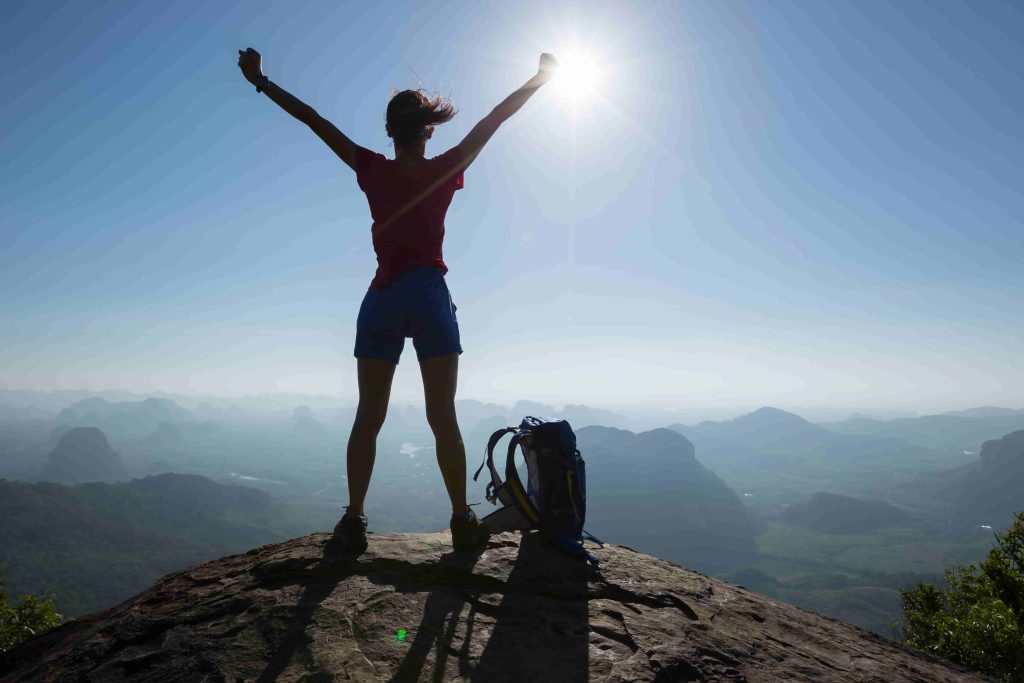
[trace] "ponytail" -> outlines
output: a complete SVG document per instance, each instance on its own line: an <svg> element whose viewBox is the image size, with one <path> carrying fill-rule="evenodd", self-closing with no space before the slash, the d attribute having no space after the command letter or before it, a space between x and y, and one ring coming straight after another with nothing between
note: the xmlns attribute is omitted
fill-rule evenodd
<svg viewBox="0 0 1024 683"><path fill-rule="evenodd" d="M451 120L456 112L455 106L450 99L442 96L438 93L428 97L422 89L404 90L393 94L387 106L386 121L389 132L396 145L404 147L413 147L425 141L427 128Z"/></svg>

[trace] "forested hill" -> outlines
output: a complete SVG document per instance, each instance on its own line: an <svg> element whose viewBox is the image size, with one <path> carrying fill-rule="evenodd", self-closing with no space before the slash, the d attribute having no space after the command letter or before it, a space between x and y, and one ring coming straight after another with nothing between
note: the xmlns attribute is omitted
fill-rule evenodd
<svg viewBox="0 0 1024 683"><path fill-rule="evenodd" d="M57 596L59 610L67 617L110 607L143 589L165 573L224 555L309 532L301 521L293 521L287 506L262 491L217 483L197 475L163 474L116 484L93 483L74 486L46 483L28 484L0 479L0 565L9 594L17 595L49 589Z"/></svg>

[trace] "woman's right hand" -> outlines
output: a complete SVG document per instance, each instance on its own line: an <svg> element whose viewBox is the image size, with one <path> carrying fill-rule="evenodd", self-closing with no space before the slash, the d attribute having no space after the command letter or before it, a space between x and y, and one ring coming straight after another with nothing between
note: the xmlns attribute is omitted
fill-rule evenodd
<svg viewBox="0 0 1024 683"><path fill-rule="evenodd" d="M540 57L538 73L537 75L545 82L553 78L559 65L557 60L551 53L542 53Z"/></svg>
<svg viewBox="0 0 1024 683"><path fill-rule="evenodd" d="M238 65L241 70L244 77L251 83L256 83L256 80L262 76L261 55L257 51L250 47L245 51L239 50L239 56Z"/></svg>

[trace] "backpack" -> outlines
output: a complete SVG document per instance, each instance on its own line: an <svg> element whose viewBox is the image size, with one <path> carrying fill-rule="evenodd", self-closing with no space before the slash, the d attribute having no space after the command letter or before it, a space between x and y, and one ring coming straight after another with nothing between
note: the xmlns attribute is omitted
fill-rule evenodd
<svg viewBox="0 0 1024 683"><path fill-rule="evenodd" d="M572 556L584 558L596 566L598 558L582 546L584 539L602 543L583 529L586 510L586 488L585 463L576 445L576 437L568 422L561 420L548 420L529 416L524 418L518 427L509 427L495 431L486 445L485 459L474 475L473 480L477 480L485 464L490 468L491 478L485 489L485 498L494 505L499 499L504 506L480 520L491 533L506 531L538 529L543 538ZM493 452L496 445L507 432L513 434L509 443L504 482L494 465ZM528 474L527 487L523 486L516 468L515 457L517 447L521 448Z"/></svg>

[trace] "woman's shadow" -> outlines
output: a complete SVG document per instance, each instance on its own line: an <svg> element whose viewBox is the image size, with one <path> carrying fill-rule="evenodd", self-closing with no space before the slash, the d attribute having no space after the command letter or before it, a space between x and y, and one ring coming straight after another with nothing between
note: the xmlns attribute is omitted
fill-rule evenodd
<svg viewBox="0 0 1024 683"><path fill-rule="evenodd" d="M445 670L453 658L460 677L483 683L556 681L568 683L588 680L588 583L595 572L585 562L567 555L544 543L536 533L525 533L522 537L513 569L505 581L487 576L461 585L437 587L428 594L419 626L412 631L408 650L391 682L402 683L425 680L439 682L445 680ZM471 576L479 554L453 552L442 556L440 562L456 570L464 577ZM433 670L426 677L423 670L433 651ZM494 593L501 593L500 603L494 604ZM463 621L462 614L467 603L470 608Z"/></svg>

